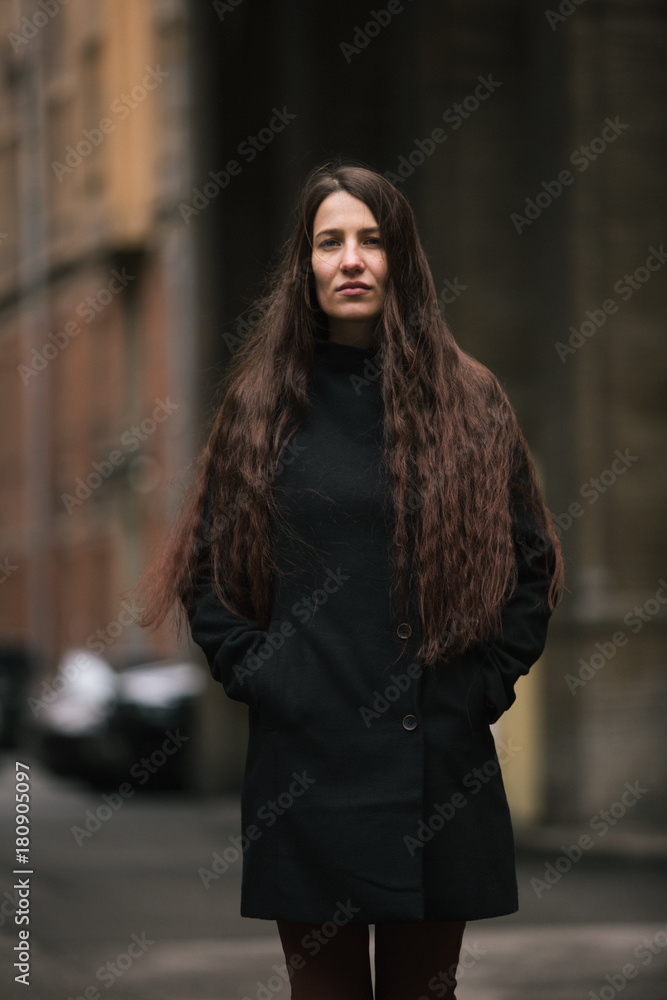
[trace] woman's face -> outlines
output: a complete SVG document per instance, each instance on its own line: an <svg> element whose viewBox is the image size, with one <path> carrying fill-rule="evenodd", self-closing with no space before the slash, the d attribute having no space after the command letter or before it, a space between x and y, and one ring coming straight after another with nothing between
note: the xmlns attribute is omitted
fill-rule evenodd
<svg viewBox="0 0 667 1000"><path fill-rule="evenodd" d="M387 276L387 259L380 237L379 227L370 209L364 202L344 191L338 191L326 197L317 210L313 225L313 249L311 259L315 280L317 299L321 309L329 318L329 332L338 332L351 324L360 332L370 333L382 310Z"/></svg>

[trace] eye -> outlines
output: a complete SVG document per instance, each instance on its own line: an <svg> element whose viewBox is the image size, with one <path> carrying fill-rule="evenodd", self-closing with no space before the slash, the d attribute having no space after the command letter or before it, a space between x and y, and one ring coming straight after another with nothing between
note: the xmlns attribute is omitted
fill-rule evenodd
<svg viewBox="0 0 667 1000"><path fill-rule="evenodd" d="M326 247L326 245L330 243L337 242L333 238L329 238L321 243L319 247Z"/></svg>
<svg viewBox="0 0 667 1000"><path fill-rule="evenodd" d="M377 245L381 245L381 241L382 242L380 237L369 237L368 239L367 237L367 242L370 241L376 244Z"/></svg>

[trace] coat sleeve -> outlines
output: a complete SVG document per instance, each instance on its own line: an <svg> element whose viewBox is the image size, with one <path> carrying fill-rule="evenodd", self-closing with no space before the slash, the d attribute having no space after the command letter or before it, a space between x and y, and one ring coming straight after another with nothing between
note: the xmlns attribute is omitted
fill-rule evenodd
<svg viewBox="0 0 667 1000"><path fill-rule="evenodd" d="M188 604L187 611L192 639L203 651L209 666L213 679L221 683L228 697L249 704L257 704L257 687L262 661L257 654L258 649L267 641L267 634L256 621L244 619L230 613L219 600L213 586L210 564L207 562L199 571L196 597Z"/></svg>
<svg viewBox="0 0 667 1000"><path fill-rule="evenodd" d="M195 592L186 609L192 639L204 652L213 679L221 683L228 697L249 704L257 704L259 672L263 661L257 655L257 650L267 641L267 632L261 629L257 621L245 619L228 611L218 598L214 588L210 544L206 544L200 552L200 564L195 583ZM207 495L203 523L210 523L210 500Z"/></svg>
<svg viewBox="0 0 667 1000"><path fill-rule="evenodd" d="M546 643L547 629L551 613L548 604L548 592L552 577L553 559L553 548L549 539L542 534L532 509L526 501L515 496L512 509L514 532L514 542L517 565L517 583L514 591L502 610L500 630L491 641L483 645L482 668L485 682L487 718L491 725L514 703L516 697L514 686L519 677L526 674L542 653Z"/></svg>

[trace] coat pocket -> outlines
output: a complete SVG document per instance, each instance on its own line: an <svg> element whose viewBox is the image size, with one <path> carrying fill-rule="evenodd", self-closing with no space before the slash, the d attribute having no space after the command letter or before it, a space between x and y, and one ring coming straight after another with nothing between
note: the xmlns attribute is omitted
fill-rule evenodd
<svg viewBox="0 0 667 1000"><path fill-rule="evenodd" d="M468 686L466 694L466 712L471 733L476 735L488 732L489 726L498 716L497 710L490 698L487 691L484 673L482 667L476 667L472 679Z"/></svg>

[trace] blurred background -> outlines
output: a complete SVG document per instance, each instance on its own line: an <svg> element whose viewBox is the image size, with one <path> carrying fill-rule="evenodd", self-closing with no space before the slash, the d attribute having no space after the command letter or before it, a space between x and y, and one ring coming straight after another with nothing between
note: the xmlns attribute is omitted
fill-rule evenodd
<svg viewBox="0 0 667 1000"><path fill-rule="evenodd" d="M115 791L144 753L156 754L153 773L133 802L161 786L210 818L237 802L246 748L246 710L212 682L198 648L136 627L138 608L124 596L161 545L189 481L190 464L207 437L219 376L253 320L253 301L290 228L296 193L311 167L340 155L381 171L406 194L415 211L445 316L460 344L500 376L518 413L562 535L569 593L552 621L546 655L519 685L517 703L493 732L512 752L503 771L520 844L543 860L607 811L608 827L598 853L658 859L667 854L666 635L667 590L665 412L667 20L660 0L489 0L314 4L292 0L0 0L0 737L8 762L24 750L43 772L48 802L64 804L77 778ZM163 743L180 730L189 743L172 756Z"/></svg>

